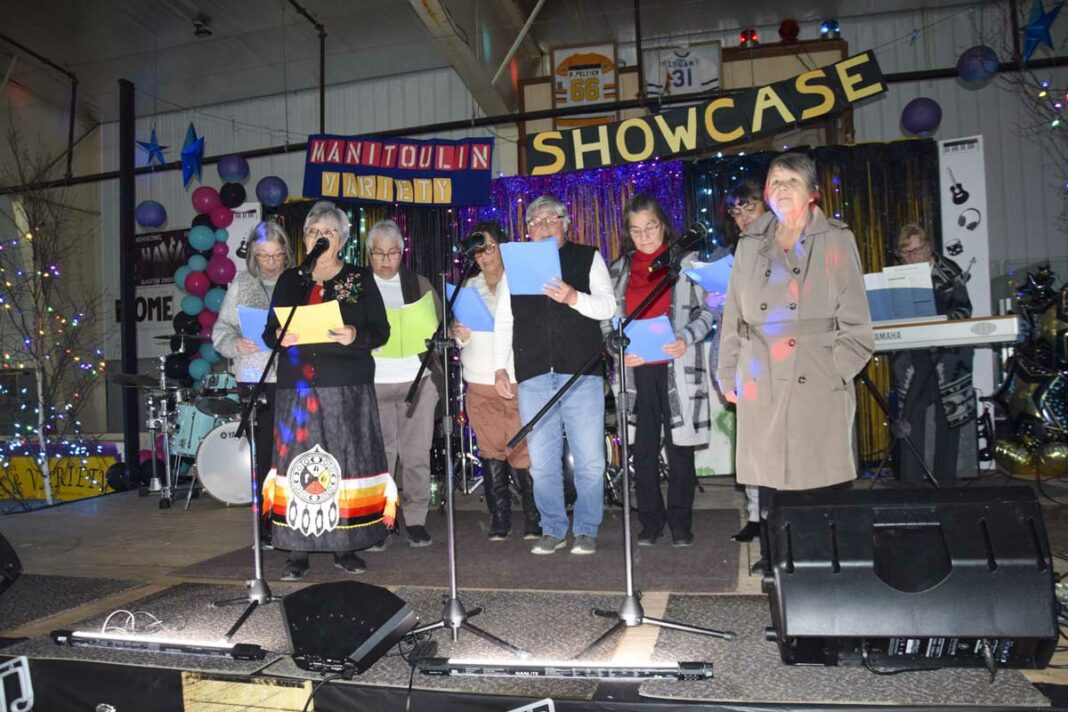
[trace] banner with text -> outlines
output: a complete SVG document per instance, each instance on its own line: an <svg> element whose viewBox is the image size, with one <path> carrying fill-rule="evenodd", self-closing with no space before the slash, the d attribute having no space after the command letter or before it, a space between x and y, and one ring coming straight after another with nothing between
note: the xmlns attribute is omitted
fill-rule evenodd
<svg viewBox="0 0 1068 712"><path fill-rule="evenodd" d="M488 204L491 178L493 138L475 138L453 140L379 139L354 136L313 135L308 138L303 194L307 198L336 199L408 204L474 206Z"/></svg>
<svg viewBox="0 0 1068 712"><path fill-rule="evenodd" d="M886 85L874 54L866 52L825 67L811 70L786 80L717 97L703 104L630 119L615 123L563 131L543 131L527 138L525 160L530 175L537 176L638 162L720 147L771 134L804 122L837 114L857 102L886 92Z"/></svg>

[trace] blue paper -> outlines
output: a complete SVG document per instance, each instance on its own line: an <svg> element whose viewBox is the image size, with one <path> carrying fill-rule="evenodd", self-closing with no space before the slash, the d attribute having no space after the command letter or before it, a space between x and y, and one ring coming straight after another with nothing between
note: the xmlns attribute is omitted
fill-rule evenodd
<svg viewBox="0 0 1068 712"><path fill-rule="evenodd" d="M244 306L237 306L237 313L241 327L242 337L255 342L261 351L269 350L269 348L262 338L263 333L266 327L268 310L252 308Z"/></svg>
<svg viewBox="0 0 1068 712"><path fill-rule="evenodd" d="M636 319L624 328L624 332L630 341L625 353L639 356L649 363L668 361L674 358L662 351L664 346L674 343L676 339L670 321L665 314L651 319Z"/></svg>
<svg viewBox="0 0 1068 712"><path fill-rule="evenodd" d="M492 332L494 327L494 318L478 291L469 287L461 287L459 295L453 304L452 311L456 320L473 331ZM453 285L446 282L446 297L449 301L457 288Z"/></svg>
<svg viewBox="0 0 1068 712"><path fill-rule="evenodd" d="M733 255L729 255L712 263L695 263L694 268L685 270L686 276L699 285L707 292L713 293L726 294L734 261Z"/></svg>
<svg viewBox="0 0 1068 712"><path fill-rule="evenodd" d="M504 264L510 295L543 295L543 285L561 277L561 270L559 258L559 251L555 239L550 238L537 242L516 242L504 243L499 246Z"/></svg>

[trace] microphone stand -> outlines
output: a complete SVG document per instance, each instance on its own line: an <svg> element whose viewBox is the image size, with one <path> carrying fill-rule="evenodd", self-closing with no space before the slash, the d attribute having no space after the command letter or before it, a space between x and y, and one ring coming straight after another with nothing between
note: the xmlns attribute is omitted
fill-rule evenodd
<svg viewBox="0 0 1068 712"><path fill-rule="evenodd" d="M211 604L214 609L248 603L245 609L223 637L228 642L232 638L259 606L282 601L282 597L273 595L263 575L262 556L262 546L259 523L260 511L260 494L257 479L256 450L254 433L255 427L255 410L264 398L263 392L265 380L282 349L281 342L287 333L298 306L306 301L313 284L309 270L308 274L302 274L302 285L300 297L289 313L278 335L276 344L272 349L262 374L253 389L234 437L247 437L249 443L250 459L251 514L253 537L253 562L254 578L247 582L248 590L247 596L216 601Z"/></svg>
<svg viewBox="0 0 1068 712"><path fill-rule="evenodd" d="M655 626L730 640L736 636L733 632L714 630L652 617L645 615L633 582L633 551L631 539L630 506L629 438L627 416L629 409L626 399L626 369L623 365L624 353L629 341L624 332L625 328L657 298L666 288L674 283L681 271L681 262L684 252L680 249L672 257L664 276L638 306L618 324L613 334L609 335L587 360L532 418L506 446L512 449L527 436L536 424L588 369L600 359L606 346L615 351L620 381L620 400L617 404L617 419L621 450L625 574L626 594L617 612L594 608L593 614L600 617L615 618L616 623L575 657L582 658L602 642L624 627L636 627L646 623Z"/></svg>
<svg viewBox="0 0 1068 712"><path fill-rule="evenodd" d="M447 303L443 302L440 323L433 336L427 342L428 349L424 354L419 370L405 399L409 405L413 402L422 377L434 352L440 356L445 376L443 421L444 425L446 482L446 513L447 549L449 572L449 595L444 604L441 619L411 631L406 637L413 637L425 632L446 628L450 629L453 642L458 641L458 633L461 628L520 657L526 657L528 653L506 641L470 623L468 619L480 614L485 610L481 606L466 610L458 595L455 546L454 485L454 465L452 455L452 442L453 416L450 396L448 371L450 352L453 346L453 340L447 336L453 306L460 293L460 289L474 271L475 262L470 260L459 283ZM446 294L446 275L442 273L442 294Z"/></svg>

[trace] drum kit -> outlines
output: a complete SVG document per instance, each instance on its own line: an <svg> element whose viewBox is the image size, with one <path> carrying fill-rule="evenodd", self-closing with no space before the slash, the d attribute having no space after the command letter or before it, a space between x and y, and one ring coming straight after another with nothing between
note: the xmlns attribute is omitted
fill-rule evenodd
<svg viewBox="0 0 1068 712"><path fill-rule="evenodd" d="M165 357L161 357L158 377L141 374L111 374L109 380L143 391L146 418L145 424L152 444L161 438L164 455L162 473L154 455L151 460L152 474L146 493L161 494L160 508L170 508L175 476L183 462L191 462L193 475L186 500L187 510L198 480L203 490L215 499L227 505L246 505L251 502L250 481L251 468L247 438L236 436L242 407L238 393L236 377L229 373L212 373L205 376L199 389L183 388L168 379L164 371Z"/></svg>

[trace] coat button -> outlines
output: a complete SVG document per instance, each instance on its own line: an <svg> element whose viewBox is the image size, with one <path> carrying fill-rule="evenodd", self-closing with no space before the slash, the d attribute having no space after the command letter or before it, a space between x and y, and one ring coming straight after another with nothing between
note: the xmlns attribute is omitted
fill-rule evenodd
<svg viewBox="0 0 1068 712"><path fill-rule="evenodd" d="M765 271L765 277L770 277L771 273L771 271L770 269Z"/></svg>
<svg viewBox="0 0 1068 712"><path fill-rule="evenodd" d="M767 304L765 303L761 303L760 305L760 309L763 311L767 310Z"/></svg>
<svg viewBox="0 0 1068 712"><path fill-rule="evenodd" d="M807 381L806 380L805 376L802 376L798 377L797 381L799 384L803 384Z"/></svg>
<svg viewBox="0 0 1068 712"><path fill-rule="evenodd" d="M789 305L789 309L794 310L796 309L797 305L796 303L790 303Z"/></svg>
<svg viewBox="0 0 1068 712"><path fill-rule="evenodd" d="M796 275L800 273L800 269L796 267L794 269L793 267L792 273Z"/></svg>
<svg viewBox="0 0 1068 712"><path fill-rule="evenodd" d="M791 339L788 340L788 345L792 347L795 346L796 346L796 340L791 338Z"/></svg>

